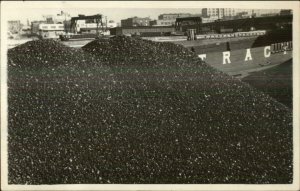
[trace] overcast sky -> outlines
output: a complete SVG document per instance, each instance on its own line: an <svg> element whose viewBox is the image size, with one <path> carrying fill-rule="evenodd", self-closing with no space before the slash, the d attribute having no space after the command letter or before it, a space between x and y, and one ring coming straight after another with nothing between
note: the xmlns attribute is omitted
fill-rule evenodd
<svg viewBox="0 0 300 191"><path fill-rule="evenodd" d="M44 15L55 15L63 11L68 13L72 16L78 16L78 14L92 15L97 14L101 14L107 17L108 20L113 20L116 22L120 22L120 20L135 16L142 17L149 17L152 19L157 19L158 15L164 13L184 13L201 14L202 8L209 7L232 7L227 4L221 4L218 2L208 3L210 2L177 2L173 3L165 2L128 2L99 2L95 1L89 2L65 2L61 1L53 2L30 2L19 2L7 3L6 12L9 13L4 16L9 20L21 20L22 24L26 24L27 20L31 21L36 20L42 20ZM249 7L246 3L243 8L248 8L252 5L249 1ZM260 12L262 13L270 12L272 10L265 10ZM257 6L257 8L261 8L261 6ZM156 7L154 8L146 8L148 7ZM192 8L197 7L199 8Z"/></svg>
<svg viewBox="0 0 300 191"><path fill-rule="evenodd" d="M142 17L149 17L152 19L157 19L158 15L164 13L184 13L201 14L201 8L195 9L158 9L136 8L102 8L84 9L86 8L80 9L44 9L33 8L29 9L23 10L21 12L17 11L13 11L11 12L9 20L21 20L21 22L25 24L27 19L31 21L35 20L39 20L43 19L42 15L54 15L60 13L61 10L68 13L72 16L78 16L78 14L92 15L97 14L102 14L103 16L107 16L107 20L113 20L116 22L120 22L121 19L123 19L135 16Z"/></svg>

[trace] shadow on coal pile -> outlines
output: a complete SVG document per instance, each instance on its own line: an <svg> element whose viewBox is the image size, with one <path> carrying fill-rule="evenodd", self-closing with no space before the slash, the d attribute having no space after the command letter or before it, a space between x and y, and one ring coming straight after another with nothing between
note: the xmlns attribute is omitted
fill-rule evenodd
<svg viewBox="0 0 300 191"><path fill-rule="evenodd" d="M8 96L9 112L8 130L9 166L9 184L18 184L131 183L247 183L291 183L293 178L292 147L292 114L291 110L243 82L213 69L200 61L197 56L182 47L167 43L158 43L125 37L117 37L107 41L97 40L87 45L70 60L63 54L53 59L55 63L65 63L64 67L35 67L42 66L46 59L52 66L52 59L48 59L48 48L62 45L53 42L53 46L43 45L49 41L39 41L31 46L25 44L22 50L15 49L8 54L9 64ZM27 60L23 59L23 52L29 48ZM18 68L19 64L28 66L32 62L36 63L31 67ZM87 58L96 63L89 66ZM72 53L71 49L63 47L65 51ZM81 61L87 64L78 67Z"/></svg>
<svg viewBox="0 0 300 191"><path fill-rule="evenodd" d="M255 72L244 78L241 80L243 81L250 84L250 85L267 94L284 104L290 108L292 108L293 104L293 99L292 66L292 59L291 59L279 65L263 71Z"/></svg>

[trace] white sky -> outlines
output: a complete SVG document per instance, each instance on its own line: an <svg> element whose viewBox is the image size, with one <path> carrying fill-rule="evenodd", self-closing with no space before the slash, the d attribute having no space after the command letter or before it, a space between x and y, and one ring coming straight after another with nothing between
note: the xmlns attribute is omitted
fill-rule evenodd
<svg viewBox="0 0 300 191"><path fill-rule="evenodd" d="M232 7L225 3L221 4L218 2L172 2L133 2L135 1L127 2L107 2L109 1L99 2L95 1L89 2L77 1L79 2L65 2L61 1L47 2L36 2L38 1L31 2L22 1L18 2L5 2L5 11L9 13L6 18L9 20L20 20L24 24L26 24L28 18L30 22L34 20L43 20L43 15L55 15L63 11L68 13L72 16L78 16L78 14L92 15L97 14L101 14L107 17L108 20L113 20L116 22L120 22L120 20L135 16L142 17L149 17L152 19L157 19L158 15L164 13L185 13L200 14L202 9L202 8L209 7L223 8L228 7L228 8ZM241 3L241 8L250 8L247 3L243 6ZM264 10L260 13L265 13L273 10ZM261 6L256 8L262 8ZM271 6L266 6L266 8ZM152 7L154 8L147 8Z"/></svg>
<svg viewBox="0 0 300 191"><path fill-rule="evenodd" d="M120 22L120 20L135 16L142 17L149 17L152 19L157 19L158 15L164 13L185 13L200 14L202 9L163 9L131 8L96 8L88 9L82 8L78 9L44 9L32 8L30 9L22 10L22 12L16 11L12 11L9 16L8 20L21 20L22 23L25 24L27 19L30 21L37 20L42 20L44 15L55 15L63 11L68 13L72 16L78 16L78 14L91 15L98 14L102 14L103 16L107 16L107 20L113 20L116 22Z"/></svg>

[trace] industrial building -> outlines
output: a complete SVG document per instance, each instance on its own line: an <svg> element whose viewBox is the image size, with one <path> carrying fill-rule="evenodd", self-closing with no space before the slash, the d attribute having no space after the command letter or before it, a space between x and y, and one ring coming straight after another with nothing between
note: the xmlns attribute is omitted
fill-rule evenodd
<svg viewBox="0 0 300 191"><path fill-rule="evenodd" d="M157 26L174 26L176 21L176 18L189 17L193 15L189 13L164 13L166 14L162 14L158 16L158 19L156 23Z"/></svg>
<svg viewBox="0 0 300 191"><path fill-rule="evenodd" d="M59 38L59 34L60 35L64 34L64 24L52 24L42 23L44 24L39 24L39 33L38 33L40 37L45 39L46 38Z"/></svg>
<svg viewBox="0 0 300 191"><path fill-rule="evenodd" d="M196 29L197 34L198 33L202 32L201 25L202 27L202 21L201 17L187 17L183 18L177 18L175 23L175 27L176 31L185 32L188 30L186 29Z"/></svg>
<svg viewBox="0 0 300 191"><path fill-rule="evenodd" d="M124 27L129 27L144 26L150 26L150 21L152 20L148 17L143 18L137 17L131 17L133 18L129 18L121 20L121 26Z"/></svg>
<svg viewBox="0 0 300 191"><path fill-rule="evenodd" d="M159 21L160 20L176 20L176 18L185 17L189 17L192 15L189 13L165 13L158 16Z"/></svg>
<svg viewBox="0 0 300 191"><path fill-rule="evenodd" d="M176 25L176 31L185 32L189 29L196 29L197 33L198 34L223 33L242 32L254 30L272 30L285 27L291 25L293 16L291 15L277 15L279 16L267 17L257 17L240 19L232 20L219 20L215 22L207 23L201 23L201 18L194 17L186 18L177 18Z"/></svg>
<svg viewBox="0 0 300 191"><path fill-rule="evenodd" d="M166 36L171 35L171 33L175 32L175 28L171 26L158 26L154 27L148 26L140 26L138 27L121 27L111 28L110 30L110 34L113 35L129 35L148 36Z"/></svg>

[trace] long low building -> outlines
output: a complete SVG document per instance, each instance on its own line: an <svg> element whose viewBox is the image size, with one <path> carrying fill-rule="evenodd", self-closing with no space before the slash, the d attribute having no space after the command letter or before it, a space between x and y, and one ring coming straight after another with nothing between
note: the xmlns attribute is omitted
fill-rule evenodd
<svg viewBox="0 0 300 191"><path fill-rule="evenodd" d="M279 16L265 17L259 17L247 18L231 20L219 20L212 22L207 23L203 23L201 17L195 17L177 18L176 21L175 27L177 31L185 32L189 29L197 29L197 34L218 33L245 32L255 30L272 30L283 27L291 26L293 18L293 15L277 15Z"/></svg>
<svg viewBox="0 0 300 191"><path fill-rule="evenodd" d="M175 28L172 26L141 26L137 27L118 27L109 29L111 35L132 35L149 36L164 36L169 35L173 32L175 32Z"/></svg>
<svg viewBox="0 0 300 191"><path fill-rule="evenodd" d="M39 24L39 33L38 33L40 37L45 39L46 38L59 38L59 35L64 34L65 28L64 29L64 24L51 24L41 23L43 24Z"/></svg>

